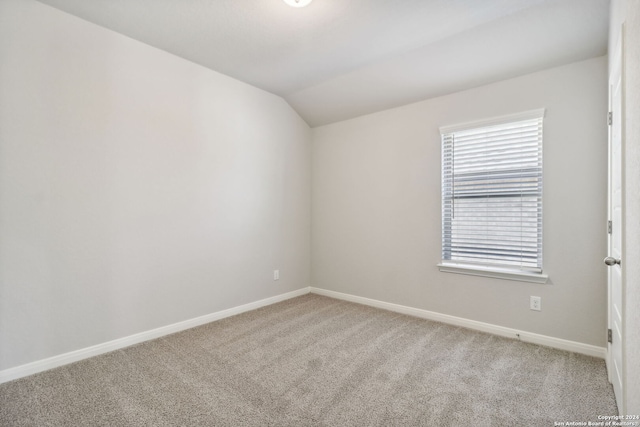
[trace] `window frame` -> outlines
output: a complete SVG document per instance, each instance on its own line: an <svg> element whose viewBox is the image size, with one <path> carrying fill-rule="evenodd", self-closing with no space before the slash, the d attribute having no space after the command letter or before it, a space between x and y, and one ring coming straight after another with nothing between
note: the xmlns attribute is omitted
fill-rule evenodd
<svg viewBox="0 0 640 427"><path fill-rule="evenodd" d="M547 283L548 275L544 274L540 265L539 271L533 271L529 268L497 266L460 261L442 259L437 265L440 272L453 273L529 282L538 283ZM544 121L545 109L541 108L524 112L454 125L440 127L440 137L441 151L444 146L444 136L452 133L501 125L522 121L538 119ZM444 248L445 216L444 209L441 210L441 255L444 259ZM443 207L444 176L445 172L443 167L441 173L441 208ZM541 235L538 243L542 244L544 240ZM543 144L544 136L542 136L540 144ZM441 168L443 163L441 158Z"/></svg>

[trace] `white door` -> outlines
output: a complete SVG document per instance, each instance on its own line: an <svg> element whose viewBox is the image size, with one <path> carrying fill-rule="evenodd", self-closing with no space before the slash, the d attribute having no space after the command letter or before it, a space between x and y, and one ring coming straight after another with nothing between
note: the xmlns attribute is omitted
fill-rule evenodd
<svg viewBox="0 0 640 427"><path fill-rule="evenodd" d="M608 242L608 257L604 260L608 267L608 327L611 331L611 341L608 345L607 364L609 380L613 385L614 391L620 414L624 414L624 361L623 356L624 334L622 289L624 284L623 277L624 260L622 255L624 233L623 210L623 160L622 156L624 113L623 108L623 87L624 83L622 62L623 42L624 29L621 34L620 41L614 55L610 79L610 118L609 141L609 178L608 199L610 228Z"/></svg>

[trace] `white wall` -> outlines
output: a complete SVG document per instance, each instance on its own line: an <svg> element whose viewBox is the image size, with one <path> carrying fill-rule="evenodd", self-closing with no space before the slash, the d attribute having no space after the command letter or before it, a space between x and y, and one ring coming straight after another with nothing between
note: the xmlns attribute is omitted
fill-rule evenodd
<svg viewBox="0 0 640 427"><path fill-rule="evenodd" d="M625 185L625 217L626 233L623 254L625 281L624 297L625 315L625 331L626 341L623 346L625 360L626 400L625 407L628 414L640 414L640 355L640 262L640 187L640 97L640 57L638 49L640 45L640 1L613 0L611 4L609 49L612 53L619 39L623 22L625 26L624 70L626 82L626 89L624 93L626 125L623 130L624 139Z"/></svg>
<svg viewBox="0 0 640 427"><path fill-rule="evenodd" d="M282 99L275 96L31 0L1 0L0 5L0 370L86 347L308 286L310 271L310 129ZM282 279L274 283L271 270L279 267Z"/></svg>
<svg viewBox="0 0 640 427"><path fill-rule="evenodd" d="M313 286L602 347L606 344L606 272L602 259L606 254L607 125L607 58L601 57L346 121L312 129L312 280ZM440 151L439 126L448 125L535 109L547 108L544 126L544 270L550 277L550 284L543 285L438 272L436 265L441 258ZM542 312L529 310L530 295L542 296Z"/></svg>

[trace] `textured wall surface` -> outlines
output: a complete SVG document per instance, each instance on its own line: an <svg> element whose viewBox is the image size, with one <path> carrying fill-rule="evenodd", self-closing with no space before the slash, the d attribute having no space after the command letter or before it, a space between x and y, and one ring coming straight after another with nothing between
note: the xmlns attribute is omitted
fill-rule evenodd
<svg viewBox="0 0 640 427"><path fill-rule="evenodd" d="M312 280L313 286L603 347L606 342L606 270L602 260L606 252L606 225L607 141L607 58L601 57L334 124L312 129ZM546 107L544 126L544 268L551 282L543 285L438 272L437 265L441 258L440 142L439 127ZM542 312L529 310L530 295L542 296Z"/></svg>
<svg viewBox="0 0 640 427"><path fill-rule="evenodd" d="M2 0L0 10L0 370L138 333L308 286L310 266L310 129L283 99L31 0ZM280 281L273 281L272 270L280 268Z"/></svg>

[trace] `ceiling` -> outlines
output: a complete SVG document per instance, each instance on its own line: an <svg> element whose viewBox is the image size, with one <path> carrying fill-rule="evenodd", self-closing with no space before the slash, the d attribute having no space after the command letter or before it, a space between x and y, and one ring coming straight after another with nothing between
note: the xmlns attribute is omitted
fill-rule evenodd
<svg viewBox="0 0 640 427"><path fill-rule="evenodd" d="M277 0L40 0L46 4L283 97L313 127L481 85L551 67L606 54L610 0L315 0L305 8L293 8Z"/></svg>

